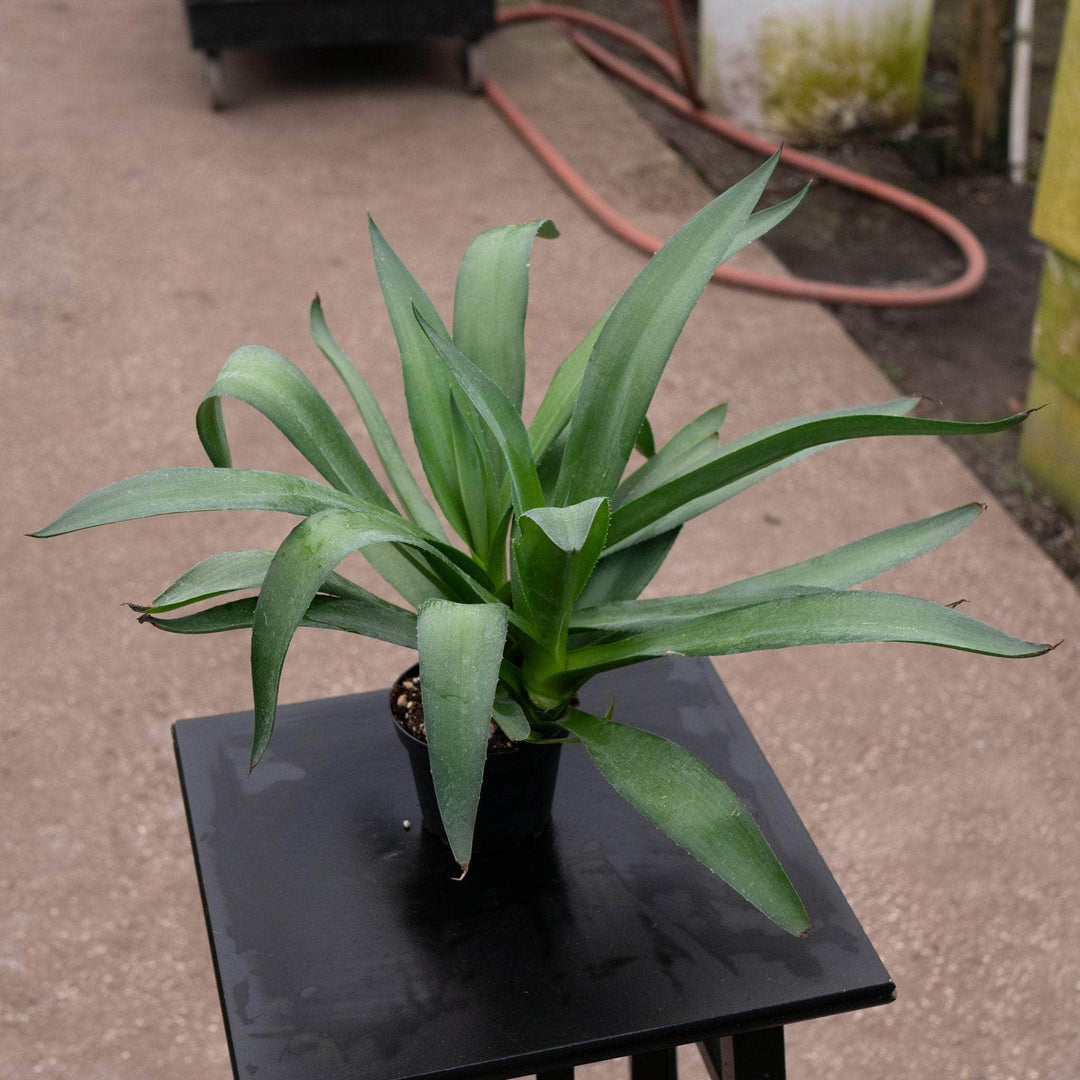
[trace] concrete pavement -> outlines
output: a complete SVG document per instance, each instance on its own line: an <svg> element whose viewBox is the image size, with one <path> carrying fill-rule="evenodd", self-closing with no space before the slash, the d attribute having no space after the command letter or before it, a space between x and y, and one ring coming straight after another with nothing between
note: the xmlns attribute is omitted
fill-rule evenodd
<svg viewBox="0 0 1080 1080"><path fill-rule="evenodd" d="M91 488L150 467L202 463L193 411L227 354L240 343L266 343L299 362L345 418L352 408L306 337L306 306L317 289L337 335L360 364L398 431L405 427L394 348L366 246L367 209L447 315L458 257L475 233L491 225L553 216L563 239L538 243L532 266L529 400L535 404L551 370L643 263L566 198L484 102L461 93L449 55L436 50L415 64L226 57L239 107L218 116L208 110L175 1L103 0L92 5L11 0L0 14L3 298L1 461L4 474L0 768L0 1077L209 1079L229 1070L168 734L172 719L249 707L247 659L243 636L178 640L137 625L121 602L147 599L198 558L225 548L274 546L289 525L273 515L202 515L143 522L41 542L23 538ZM792 1078L1077 1077L1080 916L1076 896L1080 596L941 442L916 439L848 446L778 475L686 530L655 591L691 592L801 558L889 525L981 498L992 507L963 537L888 578L887 586L944 601L967 596L970 612L1026 637L1068 642L1042 660L1008 662L910 646L824 647L725 659L717 665L900 988L892 1007L796 1026L787 1038ZM711 288L692 318L656 400L653 426L664 437L709 404L730 399L732 436L790 415L893 397L893 390L823 309ZM625 211L666 235L709 198L697 179L552 29L525 29L490 42L491 65L558 143ZM399 649L333 635L299 635L287 662L283 701L381 687L409 661ZM238 408L229 414L239 465L301 470L296 454L262 421ZM773 265L766 252L747 252L754 265Z"/></svg>

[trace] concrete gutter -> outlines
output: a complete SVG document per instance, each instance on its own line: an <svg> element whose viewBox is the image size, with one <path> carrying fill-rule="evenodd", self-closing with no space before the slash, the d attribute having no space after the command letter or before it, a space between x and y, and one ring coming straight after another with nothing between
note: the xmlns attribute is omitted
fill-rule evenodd
<svg viewBox="0 0 1080 1080"><path fill-rule="evenodd" d="M643 263L569 202L482 101L463 95L445 53L413 68L226 57L242 102L223 116L207 111L177 4L113 0L87 5L12 0L0 16L6 205L0 221L4 305L2 454L8 526L3 537L0 915L0 1077L198 1078L227 1075L228 1065L168 733L172 719L249 707L244 636L179 641L138 626L120 602L147 599L193 561L218 549L275 545L290 523L259 514L160 519L40 543L21 537L93 487L151 467L201 463L193 410L231 348L255 341L273 346L306 367L344 418L352 409L306 337L306 305L318 289L331 322L400 430L405 423L395 356L363 233L367 209L447 314L457 261L472 235L489 225L553 216L564 236L534 253L530 338L533 403L552 368ZM970 611L1022 636L1073 639L1046 659L1011 663L907 646L821 648L725 659L718 666L900 987L895 1006L795 1027L788 1037L791 1076L882 1078L1075 1076L1076 911L1079 596L997 506L967 535L891 577L887 585L945 601L969 597ZM943 444L930 439L844 447L773 478L687 530L656 591L691 591L801 558L878 529L989 495ZM711 288L689 325L655 405L654 426L665 437L708 404L730 399L732 436L789 415L893 397L891 387L823 309ZM707 199L707 191L551 28L521 31L491 44L491 64L567 153L626 211L666 234ZM286 668L284 701L380 687L410 661L401 650L328 634L299 635ZM293 470L299 459L262 421L238 409L230 415L239 464ZM754 265L775 266L766 252L749 251Z"/></svg>

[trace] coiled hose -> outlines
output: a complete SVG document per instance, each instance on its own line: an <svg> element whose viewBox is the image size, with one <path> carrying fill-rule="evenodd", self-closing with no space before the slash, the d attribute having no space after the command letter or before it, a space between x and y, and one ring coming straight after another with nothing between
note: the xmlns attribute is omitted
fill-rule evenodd
<svg viewBox="0 0 1080 1080"><path fill-rule="evenodd" d="M714 273L714 281L797 299L878 307L912 307L938 305L963 299L977 290L988 271L985 250L972 232L956 218L925 199L892 185L804 152L784 146L781 159L783 163L888 204L927 223L950 240L961 252L967 265L961 276L941 285L912 288L869 287L763 274L724 265ZM658 100L667 108L730 141L768 157L779 145L701 107L694 81L684 27L675 0L662 0L677 55L673 56L647 38L611 20L578 9L546 3L528 3L498 11L496 18L500 27L537 20L555 20L567 26L584 27L632 46L680 87L678 91L649 78L576 29L567 31L575 45L594 62ZM484 77L481 88L490 101L565 188L607 228L631 244L651 254L663 243L612 208L566 161L494 79Z"/></svg>

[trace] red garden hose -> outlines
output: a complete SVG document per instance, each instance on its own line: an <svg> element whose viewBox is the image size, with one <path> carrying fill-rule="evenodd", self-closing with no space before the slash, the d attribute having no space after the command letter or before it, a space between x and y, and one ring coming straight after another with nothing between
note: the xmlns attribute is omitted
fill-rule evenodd
<svg viewBox="0 0 1080 1080"><path fill-rule="evenodd" d="M781 162L896 207L923 221L951 240L964 256L967 265L962 275L942 285L916 288L878 288L768 275L723 265L714 273L714 280L792 298L879 307L912 307L942 304L968 297L982 284L988 267L985 252L975 235L957 219L935 205L900 188L785 145ZM499 11L496 22L501 26L547 18L587 28L632 46L661 70L683 91L675 91L649 78L577 30L568 31L575 44L596 63L650 95L674 112L766 157L779 149L775 142L752 133L696 104L697 95L684 28L674 0L662 0L675 43L676 58L643 36L611 20L573 8L543 3L529 3ZM493 79L483 79L483 91L498 110L569 192L615 234L651 255L664 243L628 220L603 199L563 158Z"/></svg>

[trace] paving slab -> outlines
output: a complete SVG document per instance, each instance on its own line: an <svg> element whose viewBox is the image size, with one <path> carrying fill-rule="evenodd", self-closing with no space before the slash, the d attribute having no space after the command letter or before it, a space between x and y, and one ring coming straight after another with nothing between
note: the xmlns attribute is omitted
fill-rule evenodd
<svg viewBox="0 0 1080 1080"><path fill-rule="evenodd" d="M197 559L223 548L275 546L291 523L269 514L193 515L124 525L40 543L22 536L101 483L158 466L203 463L193 424L195 406L234 346L267 343L302 364L355 431L350 405L306 337L306 309L314 291L399 430L405 422L394 349L366 247L367 210L448 315L457 259L483 227L552 216L564 237L536 245L529 330L533 404L555 365L642 265L642 257L606 234L552 182L484 101L461 92L450 49L287 58L225 57L238 107L211 114L186 42L181 5L170 0L102 0L92 5L11 0L0 13L2 330L0 455L5 479L0 687L0 1077L197 1078L228 1076L228 1063L168 732L172 719L248 708L250 693L244 635L178 640L136 624L122 601L145 601ZM776 476L687 529L653 591L690 592L796 560L878 529L979 498L991 508L962 538L888 577L887 586L946 601L968 597L969 611L1020 635L1067 643L1041 660L1008 662L910 646L822 647L722 659L717 665L900 988L894 1006L795 1027L788 1037L791 1077L1057 1077L1077 1076L1078 907L1075 903L1080 598L940 441L913 439L846 446ZM893 390L824 309L711 287L691 320L656 400L653 423L662 438L710 404L729 399L732 436L792 415L893 397ZM516 31L490 43L491 66L623 211L667 235L709 195L609 86L549 28ZM281 697L291 701L381 687L411 661L401 649L337 635L303 634L290 652ZM258 416L229 409L237 464L302 471L298 456ZM754 266L776 266L764 251L747 252ZM371 585L362 563L347 568Z"/></svg>

